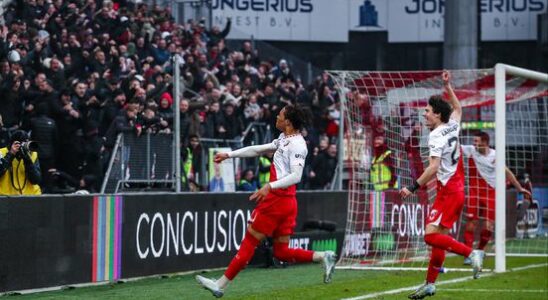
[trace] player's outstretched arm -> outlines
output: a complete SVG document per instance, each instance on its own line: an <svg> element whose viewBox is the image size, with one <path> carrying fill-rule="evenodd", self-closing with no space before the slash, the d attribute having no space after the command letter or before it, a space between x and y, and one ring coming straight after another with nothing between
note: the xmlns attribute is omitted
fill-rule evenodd
<svg viewBox="0 0 548 300"><path fill-rule="evenodd" d="M270 143L268 144L250 146L235 150L230 152L218 153L215 155L214 162L219 163L223 161L228 158L241 157L255 157L259 156L264 153L268 152L272 152L276 150L276 147L274 143Z"/></svg>
<svg viewBox="0 0 548 300"><path fill-rule="evenodd" d="M462 115L462 107L450 83L451 77L450 73L448 71L444 71L442 74L443 84L444 82L444 87L449 96L449 102L453 109L453 111L451 115L451 118L460 123L460 122Z"/></svg>
<svg viewBox="0 0 548 300"><path fill-rule="evenodd" d="M418 189L422 186L428 183L431 179L437 172L439 168L441 161L440 157L431 156L429 159L429 165L423 172L419 178L415 181L414 185L407 187L402 188L400 191L400 196L404 199L414 193Z"/></svg>
<svg viewBox="0 0 548 300"><path fill-rule="evenodd" d="M531 196L531 192L524 188L523 188L511 170L507 167L505 167L505 171L506 177L518 191L519 192L529 196Z"/></svg>

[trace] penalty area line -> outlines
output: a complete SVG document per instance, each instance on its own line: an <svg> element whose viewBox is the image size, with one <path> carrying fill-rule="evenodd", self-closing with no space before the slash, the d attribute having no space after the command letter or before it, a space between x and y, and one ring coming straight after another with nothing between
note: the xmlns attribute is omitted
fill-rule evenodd
<svg viewBox="0 0 548 300"><path fill-rule="evenodd" d="M344 298L341 300L354 300L369 299L378 297L384 295L389 295L398 294L404 292L413 291L419 288L423 284L419 285L407 287L391 290L353 297L349 298ZM449 280L441 281L437 282L436 286L449 284L463 282L467 281L474 280L472 276L467 276L465 277L457 278ZM518 271L535 268L548 266L545 262L544 264L534 264L516 268L511 269L510 272L514 271ZM481 278L490 277L497 273L488 273L486 274L482 274L480 280Z"/></svg>

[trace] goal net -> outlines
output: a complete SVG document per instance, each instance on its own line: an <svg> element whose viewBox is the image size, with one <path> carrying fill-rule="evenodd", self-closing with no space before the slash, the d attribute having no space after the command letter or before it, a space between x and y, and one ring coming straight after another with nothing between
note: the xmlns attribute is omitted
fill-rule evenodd
<svg viewBox="0 0 548 300"><path fill-rule="evenodd" d="M338 267L351 268L399 268L412 269L426 266L430 248L423 241L426 220L436 194L436 183L434 179L403 202L397 189L413 184L427 166L428 154L427 140L429 131L424 125L423 112L429 98L435 94L446 98L440 71L373 72L365 71L329 71L330 76L337 88L345 118L344 144L345 154L344 166L348 195L348 213L344 245ZM487 236L495 230L495 190L506 195L505 226L506 236L503 240L507 255L548 255L548 215L544 215L548 208L548 74L545 80L534 80L518 76L507 75L505 80L506 118L502 121L495 117L495 69L451 71L451 84L463 107L460 138L462 160L466 175L465 207L461 218L452 228L450 234L460 241L472 238L473 248L484 247L487 253L493 252L495 235ZM533 197L523 196L510 182L501 190L495 189L494 179L483 175L494 172L496 131L497 124L506 124L504 152L506 165L522 186L531 190ZM482 137L488 148L474 143L475 137Z"/></svg>

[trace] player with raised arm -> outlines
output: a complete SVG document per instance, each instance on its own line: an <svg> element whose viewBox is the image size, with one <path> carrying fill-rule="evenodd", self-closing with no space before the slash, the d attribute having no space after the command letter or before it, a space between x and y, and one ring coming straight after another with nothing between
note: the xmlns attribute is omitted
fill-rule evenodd
<svg viewBox="0 0 548 300"><path fill-rule="evenodd" d="M434 284L445 259L445 251L449 251L471 259L473 267L474 278L478 278L482 267L482 256L481 251L473 249L457 241L447 233L460 216L464 203L464 174L460 152L459 140L460 122L462 114L462 108L451 86L449 72L444 71L442 75L445 90L449 96L449 103L445 101L439 96L433 96L429 99L428 104L423 115L427 126L431 130L428 141L429 151L429 165L412 186L401 188L400 195L404 198L408 197L415 191L429 182L434 175L437 179L437 195L426 221L426 226L424 239L426 243L432 247L431 255L425 283L414 292L407 297L411 299L421 299L435 294L436 289Z"/></svg>
<svg viewBox="0 0 548 300"><path fill-rule="evenodd" d="M238 252L229 265L223 276L217 280L208 279L197 274L196 279L202 287L212 292L215 297L222 297L227 286L248 263L253 256L256 246L267 237L273 237L273 254L278 260L289 262L321 262L324 266L324 283L330 283L336 260L335 253L331 251L317 252L300 249L289 249L290 237L296 224L297 209L296 194L296 184L300 182L308 152L306 142L300 133L309 118L307 112L299 106L288 105L281 110L276 119L276 128L282 132L279 138L268 144L247 147L230 152L216 154L214 161L219 163L226 159L236 157L255 157L268 152L275 152L270 171L270 182L250 196L250 201L256 201L257 205L252 213L247 230Z"/></svg>
<svg viewBox="0 0 548 300"><path fill-rule="evenodd" d="M495 150L489 147L490 136L487 133L479 131L474 136L473 141L473 145L462 145L462 149L464 157L468 158L468 177L469 183L468 200L465 215L467 219L464 235L464 243L469 247L473 247L475 229L478 225L480 216L484 221L480 235L480 239L478 249L483 250L489 241L494 230L495 210ZM507 167L505 170L506 176L517 190L527 196L532 196L527 189L523 188L512 172ZM464 264L471 264L471 260L465 257Z"/></svg>

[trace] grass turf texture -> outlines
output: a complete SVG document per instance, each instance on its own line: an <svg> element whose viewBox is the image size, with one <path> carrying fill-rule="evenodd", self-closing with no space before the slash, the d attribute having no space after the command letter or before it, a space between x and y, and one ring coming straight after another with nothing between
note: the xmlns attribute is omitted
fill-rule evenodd
<svg viewBox="0 0 548 300"><path fill-rule="evenodd" d="M383 271L337 270L332 283L327 285L322 283L322 267L310 264L276 269L249 268L243 271L229 287L223 299L338 299L363 295L417 285L423 282L425 275L424 271ZM215 299L208 291L201 289L195 281L193 274L163 278L152 278L118 284L82 288L17 296L16 299L188 299ZM431 299L528 299L548 299L548 266L519 271L509 272L475 280L438 286L437 294ZM534 264L548 263L548 258L507 258L508 269ZM438 281L470 276L472 272L450 272L439 276ZM445 265L449 267L462 267L462 257L449 257ZM374 299L404 299L409 292L380 296ZM493 268L494 258L488 258L485 264L485 268ZM207 277L219 277L223 271L208 272ZM471 289L477 291L462 291L462 289ZM532 292L519 292L519 290L528 290ZM505 292L499 290L515 290Z"/></svg>

